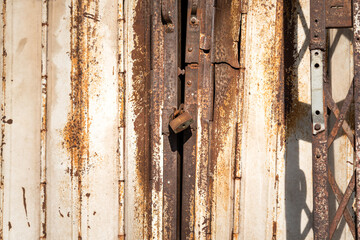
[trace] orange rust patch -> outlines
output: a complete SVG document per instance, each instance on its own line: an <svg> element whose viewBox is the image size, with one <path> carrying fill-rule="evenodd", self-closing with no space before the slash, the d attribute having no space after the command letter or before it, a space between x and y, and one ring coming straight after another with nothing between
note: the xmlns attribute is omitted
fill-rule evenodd
<svg viewBox="0 0 360 240"><path fill-rule="evenodd" d="M71 25L70 29L71 37L71 47L70 51L71 65L71 91L70 95L71 105L71 109L68 115L68 120L63 130L63 136L64 140L63 145L66 149L69 155L71 163L70 173L72 182L77 188L77 196L74 198L79 199L79 204L81 204L82 198L82 174L86 172L85 165L89 158L89 130L90 122L88 114L89 110L89 91L90 83L96 79L96 54L97 50L96 45L96 32L98 21L93 21L93 19L87 18L88 14L93 14L95 19L99 19L99 0L80 0L73 1L70 8L71 16ZM77 221L79 226L78 229L81 229L81 208L78 206ZM77 238L81 239L81 233L79 230Z"/></svg>

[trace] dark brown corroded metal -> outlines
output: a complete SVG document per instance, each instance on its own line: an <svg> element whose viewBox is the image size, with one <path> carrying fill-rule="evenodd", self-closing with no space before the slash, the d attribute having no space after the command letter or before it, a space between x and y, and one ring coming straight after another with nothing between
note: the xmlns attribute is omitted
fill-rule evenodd
<svg viewBox="0 0 360 240"><path fill-rule="evenodd" d="M198 112L197 105L198 100L197 95L199 67L198 63L199 61L200 41L200 21L198 13L199 11L198 0L191 0L188 4L186 24L186 34L185 57L185 84L184 103L185 109L193 117L194 121L190 128L184 131L183 136L184 140L183 145L183 155L182 178L182 202L181 225L181 239L185 240L190 240L195 239L195 193L196 171L196 152L197 130L197 116Z"/></svg>
<svg viewBox="0 0 360 240"><path fill-rule="evenodd" d="M317 49L324 51L326 47L326 38L325 17L325 0L311 0L310 3L310 50Z"/></svg>
<svg viewBox="0 0 360 240"><path fill-rule="evenodd" d="M195 187L196 165L196 155L197 121L197 91L198 68L198 64L190 64L186 66L185 83L191 81L190 84L185 84L185 108L194 118L194 122L189 129L184 130L183 157L182 191L182 203L181 226L181 239L194 239L195 208Z"/></svg>
<svg viewBox="0 0 360 240"><path fill-rule="evenodd" d="M200 47L199 45L200 31L200 27L199 22L200 24L199 16L198 1L200 0L190 0L188 4L186 27L186 39L185 58L185 62L188 63L198 63ZM197 6L195 7L192 6Z"/></svg>
<svg viewBox="0 0 360 240"><path fill-rule="evenodd" d="M150 207L151 202L149 180L150 176L150 148L150 134L149 117L150 113L149 109L150 95L149 91L150 87L150 41L150 0L143 0L137 2L135 9L136 14L133 19L134 23L133 32L136 39L134 42L134 48L131 53L131 57L134 61L131 69L133 74L131 81L132 94L129 98L133 99L132 104L134 104L134 113L136 117L133 119L134 123L134 128L136 139L136 148L137 152L136 161L136 171L135 173L138 179L140 188L136 190L137 196L136 200L134 203L136 210L135 216L143 223L143 232L140 234L135 234L135 236L143 236L144 239L150 239L150 233L149 229L151 220L150 217ZM125 239L127 233L125 231Z"/></svg>
<svg viewBox="0 0 360 240"><path fill-rule="evenodd" d="M329 216L328 193L327 170L327 139L326 132L324 131L312 136L313 168L313 186L314 224L314 239L328 239Z"/></svg>
<svg viewBox="0 0 360 240"><path fill-rule="evenodd" d="M329 89L325 87L324 91L326 100L326 103L328 107L332 112L335 116L337 119L340 115L340 111L336 104L332 98L331 94ZM346 120L344 120L342 126L342 128L346 134L349 140L353 147L355 146L354 143L354 135L349 125ZM329 148L329 145L328 146Z"/></svg>
<svg viewBox="0 0 360 240"><path fill-rule="evenodd" d="M353 84L351 84L347 95L341 108L341 110L339 114L336 118L336 121L333 128L330 133L328 139L328 147L330 147L330 146L334 140L339 130L343 124L347 113L349 109L353 99ZM330 97L332 96L327 96Z"/></svg>
<svg viewBox="0 0 360 240"><path fill-rule="evenodd" d="M355 185L355 175L354 173L347 188L341 200L340 200L338 209L337 209L334 217L332 223L331 221L330 229L330 233L329 234L331 240L332 238L332 237L337 227L338 223L339 223L344 212L348 211L347 209L347 205L353 191L354 191ZM332 176L331 172L329 170L329 179L330 181L330 176ZM352 225L353 224L349 224L351 230Z"/></svg>
<svg viewBox="0 0 360 240"><path fill-rule="evenodd" d="M313 173L313 221L314 239L319 240L328 239L329 235L329 215L327 171L328 167L327 148L327 131L322 131L312 136L312 151ZM326 47L325 11L325 0L310 0L310 50L318 50L325 51ZM327 110L324 103L323 110L324 108L325 130L327 127L327 118L326 114ZM324 73L326 68L325 61L323 61L323 72ZM324 79L325 75L323 73L323 79Z"/></svg>
<svg viewBox="0 0 360 240"><path fill-rule="evenodd" d="M242 95L240 79L239 49L241 18L241 4L245 1L234 0L230 1L216 1L213 41L213 53L212 60L214 67L214 93L213 120L211 130L209 167L209 184L208 188L211 211L211 219L210 232L216 236L225 239L233 239L233 235L239 230L228 226L220 226L222 220L231 219L234 215L234 221L240 213L236 211L235 203L240 207L239 201L235 202L231 206L227 201L232 198L232 193L235 183L236 176L240 172L234 156L240 157L240 151L236 151L237 149L229 147L232 143L241 139L240 126L237 112L242 110L238 107L244 99L238 97ZM245 49L245 42L242 42L242 48ZM241 29L243 34L245 29Z"/></svg>
<svg viewBox="0 0 360 240"><path fill-rule="evenodd" d="M177 142L177 136L170 130L169 123L169 117L174 113L174 109L177 109L178 105L178 70L179 66L178 59L178 28L178 0L162 0L162 16L165 21L163 28L164 34L164 85L163 100L162 119L163 149L164 158L163 162L163 233L164 239L177 239L178 230L177 229L177 209L178 199L177 195L178 189L177 177L178 173L177 167L178 163Z"/></svg>
<svg viewBox="0 0 360 240"><path fill-rule="evenodd" d="M360 237L360 0L353 0L353 7L352 5L353 11L353 36L354 72L354 90L355 112L355 162L356 180L355 184L356 188L356 220L357 236Z"/></svg>
<svg viewBox="0 0 360 240"><path fill-rule="evenodd" d="M329 183L335 195L337 202L340 204L344 196L336 182L334 177L330 169L328 169L328 175ZM349 209L346 207L344 210L344 217L347 223L354 238L355 240L356 238L356 234L355 225L351 214ZM355 181L355 178L352 177L352 180Z"/></svg>
<svg viewBox="0 0 360 240"><path fill-rule="evenodd" d="M343 28L352 27L352 17L351 0L326 0L326 27L329 28Z"/></svg>

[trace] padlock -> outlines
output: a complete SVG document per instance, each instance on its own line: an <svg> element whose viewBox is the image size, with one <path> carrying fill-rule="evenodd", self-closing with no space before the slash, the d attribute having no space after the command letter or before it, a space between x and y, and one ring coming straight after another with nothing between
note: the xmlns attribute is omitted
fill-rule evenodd
<svg viewBox="0 0 360 240"><path fill-rule="evenodd" d="M193 119L189 113L183 110L183 104L181 104L179 110L175 110L174 112L175 113L170 116L170 122L169 124L171 128L176 134L186 129L187 128L194 122Z"/></svg>

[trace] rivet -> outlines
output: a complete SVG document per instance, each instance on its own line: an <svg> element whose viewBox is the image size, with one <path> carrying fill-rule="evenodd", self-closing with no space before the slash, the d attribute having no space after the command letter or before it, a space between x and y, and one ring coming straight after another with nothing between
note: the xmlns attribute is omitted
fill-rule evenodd
<svg viewBox="0 0 360 240"><path fill-rule="evenodd" d="M194 49L190 47L188 50L190 52L194 51L192 50Z"/></svg>
<svg viewBox="0 0 360 240"><path fill-rule="evenodd" d="M317 123L316 125L315 123L314 129L317 131L321 129L321 125Z"/></svg>

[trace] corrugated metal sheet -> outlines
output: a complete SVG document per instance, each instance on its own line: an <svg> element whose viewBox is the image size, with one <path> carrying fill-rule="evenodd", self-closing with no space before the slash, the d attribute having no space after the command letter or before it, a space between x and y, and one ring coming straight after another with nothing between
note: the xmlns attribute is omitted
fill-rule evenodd
<svg viewBox="0 0 360 240"><path fill-rule="evenodd" d="M170 146L167 131L168 113L180 97L174 88L176 82L169 82L178 66L162 62L174 53L165 46L178 36L169 34L161 16L162 1L138 0L4 0L1 4L1 16L0 46L2 50L1 69L1 150L0 239L176 239L182 230L182 239L312 239L312 174L309 30L309 0L247 0L215 1L215 7L201 0L197 17L204 20L194 32L202 39L194 53L188 50L185 60L185 109L191 113L195 121L180 157ZM351 84L353 68L350 29L329 30L330 51L329 62L333 96L336 102L343 101ZM343 193L353 173L353 149L344 134L339 134L330 150L330 166ZM353 239L350 231L343 219L334 235L338 239ZM334 215L337 202L332 195L330 201L330 217ZM183 5L176 1L168 1L181 9ZM179 187L178 181L182 181L183 193L174 188ZM179 15L179 23L187 21ZM179 166L185 167L180 172L175 169ZM196 84L187 81L196 78ZM167 172L172 166L175 172Z"/></svg>

